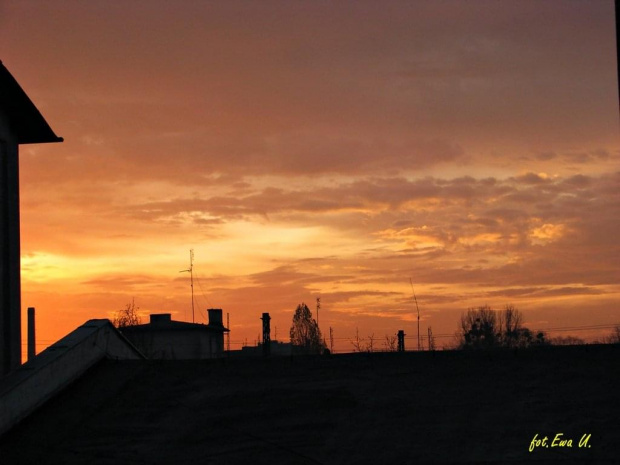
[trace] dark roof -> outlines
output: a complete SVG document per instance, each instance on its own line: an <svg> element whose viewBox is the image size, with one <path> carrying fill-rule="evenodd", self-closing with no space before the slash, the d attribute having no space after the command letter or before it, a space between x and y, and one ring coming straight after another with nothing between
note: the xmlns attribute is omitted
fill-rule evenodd
<svg viewBox="0 0 620 465"><path fill-rule="evenodd" d="M146 324L130 326L121 328L121 332L139 332L162 331L204 331L227 332L230 330L221 325L216 325L208 324L210 325L184 322L171 320L169 321L161 321L154 323L153 322Z"/></svg>
<svg viewBox="0 0 620 465"><path fill-rule="evenodd" d="M1 463L20 464L107 465L115 463L197 464L201 463L248 464L395 464L426 463L440 464L508 463L617 464L620 429L617 388L620 383L620 346L607 346L557 347L550 350L393 353L361 353L323 357L226 359L182 361L105 361L0 439ZM572 439L573 447L528 449L535 434L551 442L558 432L564 432L562 439ZM577 445L584 432L592 435L586 448Z"/></svg>
<svg viewBox="0 0 620 465"><path fill-rule="evenodd" d="M57 136L48 124L34 104L8 70L0 60L0 110L6 113L12 129L15 133L19 144L58 142L62 142L63 138Z"/></svg>

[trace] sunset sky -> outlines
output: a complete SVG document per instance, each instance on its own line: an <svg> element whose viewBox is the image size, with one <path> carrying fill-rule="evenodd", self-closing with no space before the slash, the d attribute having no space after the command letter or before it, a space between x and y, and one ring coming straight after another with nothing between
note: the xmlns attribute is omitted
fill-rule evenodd
<svg viewBox="0 0 620 465"><path fill-rule="evenodd" d="M362 338L372 334L381 342L401 328L408 334L407 347L413 349L416 327L410 277L420 306L422 335L430 325L439 345L450 344L462 312L473 306L518 306L532 330L603 325L601 330L551 332L552 336L571 334L589 340L606 335L620 319L620 169L620 141L614 11L613 1L351 1L347 2L49 1L1 0L0 5L0 58L65 143L22 146L20 150L22 227L22 307L36 306L39 351L91 318L110 318L134 298L146 323L149 313L171 312L175 319L192 321L189 276L189 250L194 248L197 321L205 322L205 308L221 308L230 315L232 349L254 342L260 332L260 314L270 312L277 339L287 340L294 309L303 300L314 310L315 298L321 297L320 327L326 335L333 326L337 351L349 350L357 327Z"/></svg>

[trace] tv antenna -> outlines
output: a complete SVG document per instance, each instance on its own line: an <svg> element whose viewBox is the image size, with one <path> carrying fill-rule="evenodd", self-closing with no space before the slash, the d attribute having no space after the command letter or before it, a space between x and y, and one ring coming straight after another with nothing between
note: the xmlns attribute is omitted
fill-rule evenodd
<svg viewBox="0 0 620 465"><path fill-rule="evenodd" d="M410 277L410 283L414 299L416 305L417 313L417 335L418 347L418 351L420 351L420 332L419 334L420 326L420 316L419 309L416 296L415 293L412 282L412 280Z"/></svg>
<svg viewBox="0 0 620 465"><path fill-rule="evenodd" d="M181 272L179 273L185 272L189 272L190 274L191 292L192 314L192 323L195 323L194 302L194 293L193 274L193 270L194 250L190 248L190 265L189 269L179 271Z"/></svg>

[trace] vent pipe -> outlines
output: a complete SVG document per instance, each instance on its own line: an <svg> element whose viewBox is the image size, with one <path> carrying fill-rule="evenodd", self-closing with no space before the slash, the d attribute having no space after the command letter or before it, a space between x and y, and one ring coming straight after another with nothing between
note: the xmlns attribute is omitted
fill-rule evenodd
<svg viewBox="0 0 620 465"><path fill-rule="evenodd" d="M35 321L35 308L30 306L27 310L28 337L28 346L27 361L33 360L36 355L36 344Z"/></svg>
<svg viewBox="0 0 620 465"><path fill-rule="evenodd" d="M404 352L405 350L405 334L404 330L399 330L398 333L398 349L397 347L398 352Z"/></svg>

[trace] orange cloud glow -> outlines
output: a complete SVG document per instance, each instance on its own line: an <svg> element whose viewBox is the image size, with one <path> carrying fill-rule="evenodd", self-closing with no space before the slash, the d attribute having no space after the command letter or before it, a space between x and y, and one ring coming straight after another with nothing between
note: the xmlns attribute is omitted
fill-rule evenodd
<svg viewBox="0 0 620 465"><path fill-rule="evenodd" d="M167 311L179 319L191 319L189 276L189 249L196 251L196 302L202 322L207 307L220 307L230 314L233 349L258 338L260 313L271 312L278 339L286 340L295 305L321 297L321 327L326 334L333 327L338 351L350 350L355 331L382 339L402 328L413 338L417 323L409 278L414 282L424 335L430 325L440 346L449 344L461 313L471 306L515 304L525 314L527 325L535 329L617 324L618 320L620 149L613 2L389 2L292 3L283 1L249 2L21 2L9 0L0 5L0 57L65 143L21 147L22 257L23 305L38 308L39 350L90 318L107 318L133 299L143 315ZM604 331L574 333L591 339L604 336Z"/></svg>

